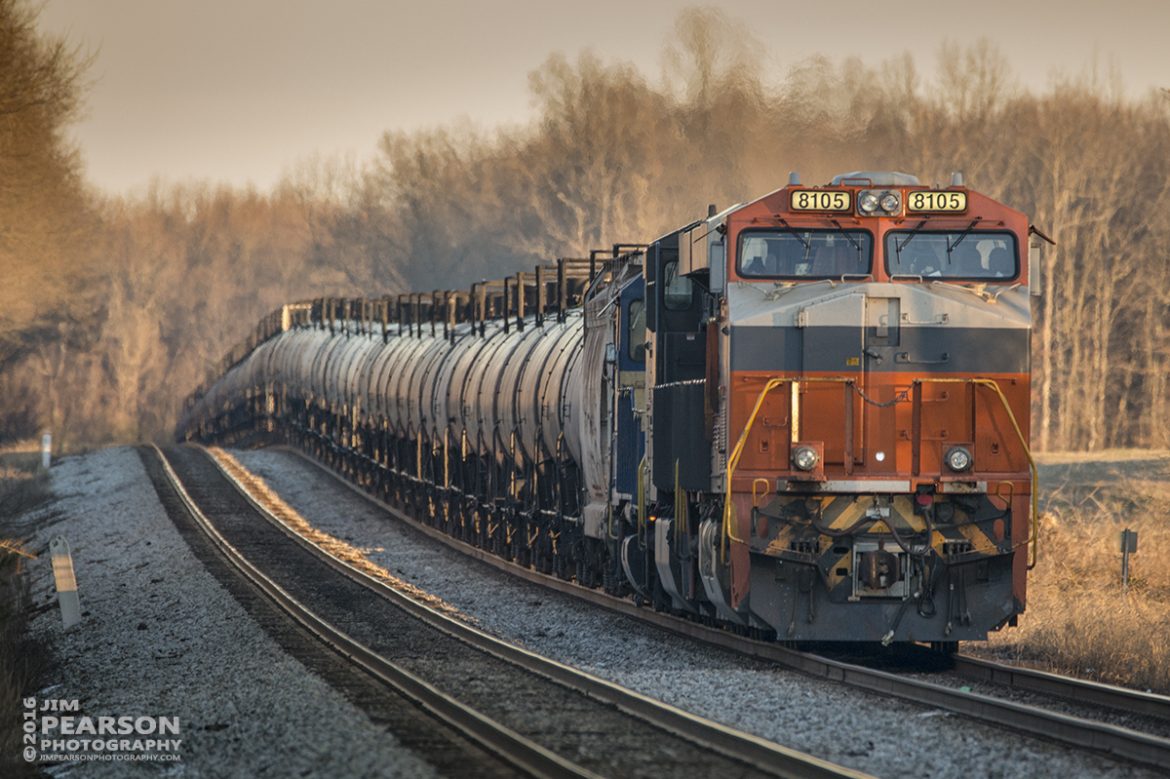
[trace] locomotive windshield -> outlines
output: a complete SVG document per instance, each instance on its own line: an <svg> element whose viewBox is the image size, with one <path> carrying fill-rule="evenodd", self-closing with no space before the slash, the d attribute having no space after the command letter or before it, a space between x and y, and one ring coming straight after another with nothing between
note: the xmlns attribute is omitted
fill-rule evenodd
<svg viewBox="0 0 1170 779"><path fill-rule="evenodd" d="M791 279L814 279L839 278L844 275L869 275L872 264L872 234L861 230L807 230L794 228L782 231L753 231L742 233L738 255L738 273L744 277Z"/></svg>
<svg viewBox="0 0 1170 779"><path fill-rule="evenodd" d="M888 232L885 239L885 252L887 271L891 276L912 276L928 278L947 278L961 280L1000 280L1013 279L1018 275L1019 267L1015 236L1006 232L978 232L959 230L951 232L917 232L912 230Z"/></svg>

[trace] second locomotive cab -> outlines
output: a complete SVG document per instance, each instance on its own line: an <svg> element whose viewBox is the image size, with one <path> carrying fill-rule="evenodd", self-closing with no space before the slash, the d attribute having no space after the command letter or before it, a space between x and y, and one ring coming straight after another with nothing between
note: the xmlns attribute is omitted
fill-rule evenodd
<svg viewBox="0 0 1170 779"><path fill-rule="evenodd" d="M263 321L254 338L226 362L220 379L191 397L178 431L181 438L226 442L266 435L298 444L427 522L524 565L748 634L786 641L929 642L946 651L1014 622L1025 607L1026 574L1038 552L1035 469L1029 450L1031 302L1043 239L1023 214L965 186L957 173L948 187L928 187L903 172L853 172L812 188L798 183L706 217L644 244L622 245L463 290L360 300L324 299L286 306Z"/></svg>

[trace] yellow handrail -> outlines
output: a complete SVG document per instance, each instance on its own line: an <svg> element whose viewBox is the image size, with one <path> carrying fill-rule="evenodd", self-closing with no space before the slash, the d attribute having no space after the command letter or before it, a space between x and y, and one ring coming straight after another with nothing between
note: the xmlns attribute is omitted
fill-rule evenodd
<svg viewBox="0 0 1170 779"><path fill-rule="evenodd" d="M748 436L753 426L759 411L767 394L781 384L790 383L798 385L802 383L833 383L852 384L857 380L852 377L803 377L771 378L758 396L750 416L728 460L725 484L725 504L723 514L723 530L721 544L722 561L726 563L729 540L738 543L747 543L735 536L732 527L733 523L732 496L732 478Z"/></svg>
<svg viewBox="0 0 1170 779"><path fill-rule="evenodd" d="M723 514L723 536L721 546L721 559L726 564L729 541L733 541L737 543L746 543L741 539L735 536L732 526L733 519L732 500L733 496L732 487L732 478L748 436L753 426L760 409L766 396L779 385L795 381L795 379L774 379L769 380L757 398L756 402L745 426L728 460L726 478L724 487L725 495L725 502Z"/></svg>
<svg viewBox="0 0 1170 779"><path fill-rule="evenodd" d="M771 483L767 478L757 477L752 480L752 504L753 508L758 506L760 496L766 493L766 491L770 489ZM762 491L757 492L757 487L761 487Z"/></svg>
<svg viewBox="0 0 1170 779"><path fill-rule="evenodd" d="M990 379L934 378L921 378L914 381L918 383L967 383L992 389L997 395L1008 415L1010 421L1022 447L1029 464L1031 487L1031 501L1029 523L1030 536L1029 541L1029 555L1028 570L1033 569L1038 561L1038 539L1039 535L1038 518L1038 475L1036 465L1028 443L1006 397L996 381Z"/></svg>

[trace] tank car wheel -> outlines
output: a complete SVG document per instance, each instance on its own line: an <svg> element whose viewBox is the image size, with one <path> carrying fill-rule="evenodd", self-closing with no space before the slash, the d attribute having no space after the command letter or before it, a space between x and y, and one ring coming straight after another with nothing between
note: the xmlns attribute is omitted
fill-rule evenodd
<svg viewBox="0 0 1170 779"><path fill-rule="evenodd" d="M498 516L491 514L486 514L480 518L479 529L479 536L478 545L482 548L489 551L494 551L494 540L492 532L493 523L499 521Z"/></svg>
<svg viewBox="0 0 1170 779"><path fill-rule="evenodd" d="M537 540L533 550L534 562L534 567L540 572L546 574L553 574L553 562L551 550L547 549L547 540L542 534Z"/></svg>
<svg viewBox="0 0 1170 779"><path fill-rule="evenodd" d="M572 581L576 566L573 561L565 554L555 554L553 558L553 566L557 577L566 581Z"/></svg>
<svg viewBox="0 0 1170 779"><path fill-rule="evenodd" d="M950 656L958 653L959 641L934 641L929 643L931 650L944 656Z"/></svg>
<svg viewBox="0 0 1170 779"><path fill-rule="evenodd" d="M525 567L529 566L529 560L524 542L526 530L522 525L513 525L510 545L510 558L519 565Z"/></svg>
<svg viewBox="0 0 1170 779"><path fill-rule="evenodd" d="M588 588L594 589L598 587L601 579L595 566L591 565L587 555L582 552L576 562L576 578L578 583Z"/></svg>
<svg viewBox="0 0 1170 779"><path fill-rule="evenodd" d="M483 521L483 516L481 511L477 509L469 515L467 524L465 528L466 536L466 542L474 546L478 547L482 546L481 541L481 528Z"/></svg>

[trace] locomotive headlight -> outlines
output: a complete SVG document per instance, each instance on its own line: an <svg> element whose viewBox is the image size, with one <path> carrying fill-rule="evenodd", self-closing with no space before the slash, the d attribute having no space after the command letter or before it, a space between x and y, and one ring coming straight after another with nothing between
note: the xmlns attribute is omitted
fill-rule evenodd
<svg viewBox="0 0 1170 779"><path fill-rule="evenodd" d="M816 467L819 458L817 453L812 447L804 446L799 446L793 450L791 458L792 464L798 469L804 471L811 471Z"/></svg>
<svg viewBox="0 0 1170 779"><path fill-rule="evenodd" d="M961 472L968 470L974 462L970 451L963 447L957 446L948 450L945 455L945 461L947 465L952 471Z"/></svg>
<svg viewBox="0 0 1170 779"><path fill-rule="evenodd" d="M892 214L900 211L901 201L899 195L894 192L888 192L881 196L879 203L883 211Z"/></svg>
<svg viewBox="0 0 1170 779"><path fill-rule="evenodd" d="M879 206L879 198L878 194L872 191L862 192L858 200L858 205L861 211L867 214L871 214L875 212Z"/></svg>

